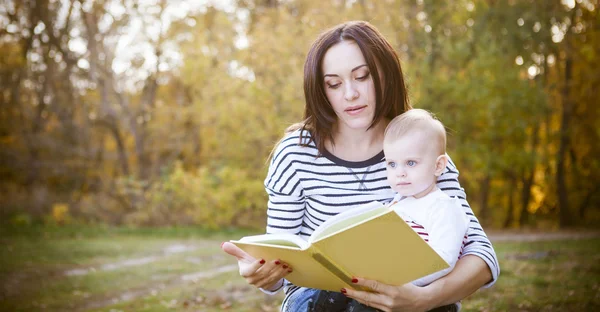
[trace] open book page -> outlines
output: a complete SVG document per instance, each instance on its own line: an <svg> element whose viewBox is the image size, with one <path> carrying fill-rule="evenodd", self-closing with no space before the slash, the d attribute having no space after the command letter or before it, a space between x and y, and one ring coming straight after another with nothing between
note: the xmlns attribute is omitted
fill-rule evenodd
<svg viewBox="0 0 600 312"><path fill-rule="evenodd" d="M338 214L328 219L317 228L310 237L308 241L311 243L319 240L339 231L346 229L363 221L367 220L388 210L388 205L384 205L379 202L375 201L351 209Z"/></svg>
<svg viewBox="0 0 600 312"><path fill-rule="evenodd" d="M236 245L252 256L257 259L264 259L268 261L279 259L293 268L293 272L287 275L286 279L295 285L300 286L334 291L338 291L342 288L354 288L351 282L346 283L323 265L315 255L311 248L305 250L289 247L262 244L260 243L253 243L235 242Z"/></svg>
<svg viewBox="0 0 600 312"><path fill-rule="evenodd" d="M310 244L306 241L297 235L285 233L277 233L273 234L266 234L250 236L247 236L240 239L239 242L254 244L269 245L274 245L278 246L287 247L298 248L303 250L308 248Z"/></svg>

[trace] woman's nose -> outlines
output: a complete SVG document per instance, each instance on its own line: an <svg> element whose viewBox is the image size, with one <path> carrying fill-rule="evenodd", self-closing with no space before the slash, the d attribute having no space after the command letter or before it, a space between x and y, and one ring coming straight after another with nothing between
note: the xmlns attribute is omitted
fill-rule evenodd
<svg viewBox="0 0 600 312"><path fill-rule="evenodd" d="M359 97L359 93L358 92L352 85L352 83L348 83L346 87L345 94L345 99L348 101L352 101L358 98Z"/></svg>

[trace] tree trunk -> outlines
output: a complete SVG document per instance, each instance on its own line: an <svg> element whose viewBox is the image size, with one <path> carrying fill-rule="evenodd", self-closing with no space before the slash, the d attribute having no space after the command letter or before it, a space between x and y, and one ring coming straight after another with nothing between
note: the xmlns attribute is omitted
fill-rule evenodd
<svg viewBox="0 0 600 312"><path fill-rule="evenodd" d="M488 205L490 186L491 178L489 173L486 173L486 174L481 182L481 190L480 188L481 195L480 204L479 219L482 224L485 223L488 217Z"/></svg>
<svg viewBox="0 0 600 312"><path fill-rule="evenodd" d="M504 223L503 227L505 228L509 228L512 224L514 220L514 188L516 183L514 178L510 178L509 180L508 191L508 203L507 216Z"/></svg>
<svg viewBox="0 0 600 312"><path fill-rule="evenodd" d="M564 82L562 93L562 111L559 135L559 149L556 164L556 178L559 213L559 221L560 227L568 227L573 225L573 219L569 211L568 190L566 184L566 155L569 148L569 129L572 112L572 106L569 97L569 88L572 72L572 60L570 54L569 48L567 45L566 52Z"/></svg>
<svg viewBox="0 0 600 312"><path fill-rule="evenodd" d="M115 123L117 122L108 118L108 120L104 119L97 120L97 125L105 126L110 132L117 145L117 151L122 173L126 176L130 174L129 165L126 153L124 139L121 134L118 127Z"/></svg>
<svg viewBox="0 0 600 312"><path fill-rule="evenodd" d="M590 204L591 200L595 194L597 194L600 190L600 185L596 185L596 187L585 195L584 199L581 203L578 210L579 218L582 221L584 221L587 208Z"/></svg>
<svg viewBox="0 0 600 312"><path fill-rule="evenodd" d="M107 127L117 144L119 161L124 175L129 175L130 173L125 147L125 142L120 131L117 112L113 109L110 98L114 83L112 71L106 64L108 60L101 60L100 55L102 47L96 39L96 37L99 33L98 26L98 18L95 11L91 12L87 12L80 7L80 13L82 16L87 32L87 36L88 42L87 47L90 54L90 67L89 74L92 81L96 82L100 96L100 110L102 115L98 123ZM124 114L128 115L127 107L122 107ZM115 91L115 95L118 97L119 93Z"/></svg>
<svg viewBox="0 0 600 312"><path fill-rule="evenodd" d="M519 226L521 227L525 225L529 222L529 213L528 208L531 197L531 189L533 185L536 168L537 151L537 147L539 140L539 124L535 124L532 134L531 152L531 156L529 172L524 172L522 179L522 184L523 186L521 196L521 211L519 221Z"/></svg>
<svg viewBox="0 0 600 312"><path fill-rule="evenodd" d="M528 207L531 196L531 188L533 184L533 181L535 168L533 168L526 177L525 174L522 179L523 189L522 187L521 202L521 208L519 220L519 226L522 227L529 222L529 214Z"/></svg>

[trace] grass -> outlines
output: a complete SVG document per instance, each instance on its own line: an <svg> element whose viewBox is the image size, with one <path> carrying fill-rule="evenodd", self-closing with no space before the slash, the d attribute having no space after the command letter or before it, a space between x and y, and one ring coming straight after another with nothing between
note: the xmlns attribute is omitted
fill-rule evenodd
<svg viewBox="0 0 600 312"><path fill-rule="evenodd" d="M493 288L480 291L466 300L465 305L466 310L481 311L600 311L600 238L591 239L518 243L498 243L494 244L501 266L501 276L498 282Z"/></svg>
<svg viewBox="0 0 600 312"><path fill-rule="evenodd" d="M183 280L182 275L200 272L209 273L218 268L234 265L235 261L222 253L218 247L221 241L246 235L248 231L229 230L218 232L188 228L144 229L97 227L34 227L0 229L0 279L2 283L0 298L0 311L224 311L277 311L282 298L281 294L277 296L267 296L247 285L234 269L195 280ZM495 244L502 271L500 279L492 288L481 290L463 301L463 311L600 311L600 237L588 239L539 242L500 242ZM65 275L66 271L83 268L85 275ZM131 265L104 269L107 264L127 264ZM186 246L191 248L169 252L168 248ZM132 259L145 260L135 265L127 261Z"/></svg>

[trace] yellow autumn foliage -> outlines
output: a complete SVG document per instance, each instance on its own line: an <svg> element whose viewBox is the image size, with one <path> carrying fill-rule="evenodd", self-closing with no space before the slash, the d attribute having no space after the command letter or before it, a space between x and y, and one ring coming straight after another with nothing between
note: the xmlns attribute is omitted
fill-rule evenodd
<svg viewBox="0 0 600 312"><path fill-rule="evenodd" d="M196 224L202 227L212 229L231 226L255 227L261 227L265 217L266 197L262 180L250 178L248 172L243 169L231 167L211 168L201 167L195 171L186 171L181 163L177 161L172 172L159 181L155 183L143 194L143 198L134 211L126 214L124 223L142 225L154 225L163 224L186 225Z"/></svg>
<svg viewBox="0 0 600 312"><path fill-rule="evenodd" d="M69 212L69 208L68 204L62 203L56 203L52 205L51 220L53 223L58 224L65 224L69 223L72 219Z"/></svg>

